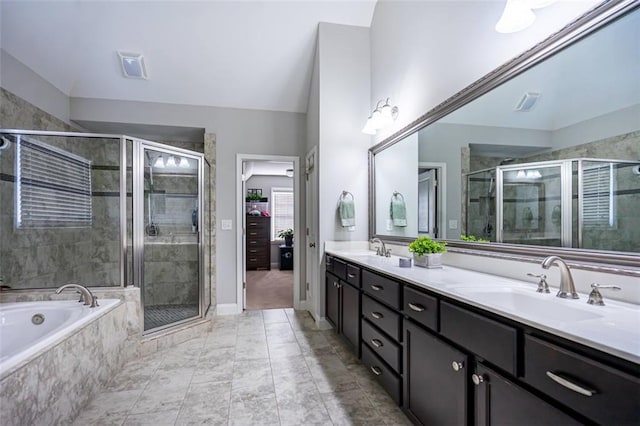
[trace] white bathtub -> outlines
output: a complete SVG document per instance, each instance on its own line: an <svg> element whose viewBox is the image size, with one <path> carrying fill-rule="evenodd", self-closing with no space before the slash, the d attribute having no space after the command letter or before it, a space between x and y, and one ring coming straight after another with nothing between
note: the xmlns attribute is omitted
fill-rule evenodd
<svg viewBox="0 0 640 426"><path fill-rule="evenodd" d="M0 304L0 378L4 377L13 371L67 338L85 326L113 309L120 303L120 299L99 299L100 307L90 308L74 300L7 303ZM37 326L32 320L39 313L45 320Z"/></svg>

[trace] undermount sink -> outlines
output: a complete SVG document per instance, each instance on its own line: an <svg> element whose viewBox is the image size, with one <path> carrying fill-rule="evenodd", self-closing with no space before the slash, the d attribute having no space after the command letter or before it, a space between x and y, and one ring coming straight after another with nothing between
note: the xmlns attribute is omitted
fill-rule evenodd
<svg viewBox="0 0 640 426"><path fill-rule="evenodd" d="M593 307L577 305L586 301L556 299L555 294L536 293L533 289L516 287L512 288L463 287L455 287L450 290L475 301L486 304L497 306L504 309L519 312L525 312L538 313L549 320L564 322L582 321L603 317L600 313L593 311ZM577 303L572 307L571 303Z"/></svg>

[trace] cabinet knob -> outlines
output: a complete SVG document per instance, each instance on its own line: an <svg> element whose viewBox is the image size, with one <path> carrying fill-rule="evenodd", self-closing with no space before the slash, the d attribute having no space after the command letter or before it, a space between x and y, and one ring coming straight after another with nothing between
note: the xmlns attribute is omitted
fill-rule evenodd
<svg viewBox="0 0 640 426"><path fill-rule="evenodd" d="M484 379L483 375L473 374L472 376L472 380L475 385L478 386L483 383L484 383L485 379Z"/></svg>
<svg viewBox="0 0 640 426"><path fill-rule="evenodd" d="M354 274L349 273L346 275L350 278L354 278L357 276Z"/></svg>
<svg viewBox="0 0 640 426"><path fill-rule="evenodd" d="M453 361L451 365L452 365L452 369L457 372L463 369L464 368L464 364L463 362Z"/></svg>
<svg viewBox="0 0 640 426"><path fill-rule="evenodd" d="M378 312L371 312L371 316L375 319L379 319L383 318L383 314Z"/></svg>
<svg viewBox="0 0 640 426"><path fill-rule="evenodd" d="M372 345L373 345L377 348L379 348L383 346L383 342L378 339L372 339L371 341Z"/></svg>
<svg viewBox="0 0 640 426"><path fill-rule="evenodd" d="M382 371L379 367L373 366L369 369L377 376L380 376L382 373Z"/></svg>
<svg viewBox="0 0 640 426"><path fill-rule="evenodd" d="M375 291L379 291L383 290L383 287L381 286L375 285L371 285L371 289Z"/></svg>

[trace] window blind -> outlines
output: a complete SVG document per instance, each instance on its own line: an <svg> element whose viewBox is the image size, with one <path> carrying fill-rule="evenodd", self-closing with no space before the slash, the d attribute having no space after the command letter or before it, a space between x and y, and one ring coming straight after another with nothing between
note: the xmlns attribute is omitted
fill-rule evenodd
<svg viewBox="0 0 640 426"><path fill-rule="evenodd" d="M92 221L91 178L91 161L58 148L30 138L21 137L17 145L16 158L16 206L17 210L16 219L18 228L57 227L77 227L90 226Z"/></svg>
<svg viewBox="0 0 640 426"><path fill-rule="evenodd" d="M614 216L613 211L614 203L613 196L614 192L613 183L613 164L600 165L585 167L583 170L583 224L586 226L613 226L614 222Z"/></svg>
<svg viewBox="0 0 640 426"><path fill-rule="evenodd" d="M276 239L280 231L288 229L293 229L294 225L294 198L292 190L288 189L274 189L272 192L272 222L273 232L272 239Z"/></svg>

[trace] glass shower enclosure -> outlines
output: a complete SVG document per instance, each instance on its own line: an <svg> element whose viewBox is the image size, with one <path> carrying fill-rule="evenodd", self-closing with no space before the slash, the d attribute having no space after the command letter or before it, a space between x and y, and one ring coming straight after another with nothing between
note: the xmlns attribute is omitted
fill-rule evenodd
<svg viewBox="0 0 640 426"><path fill-rule="evenodd" d="M201 318L205 315L211 302L209 253L211 241L210 218L205 206L211 203L210 168L202 153L122 135L0 129L0 282L11 290L55 288L68 283L78 283L91 287L140 287L145 335Z"/></svg>
<svg viewBox="0 0 640 426"><path fill-rule="evenodd" d="M578 158L572 159L516 164L477 171L467 174L466 206L467 210L467 234L497 242L557 247L565 247L633 252L640 250L634 243L640 238L640 220L637 214L640 204L637 193L640 170L640 162L609 159Z"/></svg>
<svg viewBox="0 0 640 426"><path fill-rule="evenodd" d="M202 316L203 287L202 236L203 187L204 159L202 154L147 141L137 140L133 152L134 176L133 187L134 215L133 219L134 273L141 285L141 296L144 315L144 331L157 330Z"/></svg>

